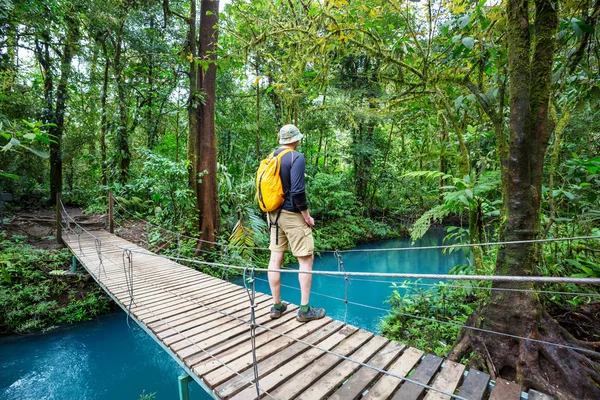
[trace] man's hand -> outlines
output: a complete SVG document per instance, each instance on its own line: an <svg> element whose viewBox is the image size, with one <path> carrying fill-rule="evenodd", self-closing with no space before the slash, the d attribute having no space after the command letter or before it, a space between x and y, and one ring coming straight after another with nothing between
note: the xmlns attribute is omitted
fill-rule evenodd
<svg viewBox="0 0 600 400"><path fill-rule="evenodd" d="M304 210L300 212L302 213L302 214L306 223L309 227L313 227L315 224L313 217L311 217L309 212L308 210Z"/></svg>
<svg viewBox="0 0 600 400"><path fill-rule="evenodd" d="M311 216L309 216L304 218L306 223L309 227L313 227L315 225L314 218Z"/></svg>

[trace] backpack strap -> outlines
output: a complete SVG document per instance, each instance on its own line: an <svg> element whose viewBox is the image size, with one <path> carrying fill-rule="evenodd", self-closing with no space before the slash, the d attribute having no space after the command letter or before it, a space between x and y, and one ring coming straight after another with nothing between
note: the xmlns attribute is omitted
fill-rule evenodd
<svg viewBox="0 0 600 400"><path fill-rule="evenodd" d="M276 218L274 222L271 220L271 216L269 212L268 214L269 218L269 222L270 228L268 229L272 229L274 225L275 226L276 232L276 239L275 244L278 245L278 238L279 228L278 221L280 217L281 213L283 209L281 206L278 210Z"/></svg>

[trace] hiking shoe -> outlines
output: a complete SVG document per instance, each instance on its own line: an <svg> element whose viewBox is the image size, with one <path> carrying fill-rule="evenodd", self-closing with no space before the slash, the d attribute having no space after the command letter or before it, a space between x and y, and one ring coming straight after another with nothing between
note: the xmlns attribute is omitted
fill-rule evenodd
<svg viewBox="0 0 600 400"><path fill-rule="evenodd" d="M270 311L270 317L271 319L275 319L280 318L287 308L287 304L282 302L282 306L280 309L276 309L273 305Z"/></svg>
<svg viewBox="0 0 600 400"><path fill-rule="evenodd" d="M296 316L297 321L302 322L306 322L323 318L326 314L326 312L324 308L318 308L310 307L308 311L304 312L300 310L298 310L297 317Z"/></svg>

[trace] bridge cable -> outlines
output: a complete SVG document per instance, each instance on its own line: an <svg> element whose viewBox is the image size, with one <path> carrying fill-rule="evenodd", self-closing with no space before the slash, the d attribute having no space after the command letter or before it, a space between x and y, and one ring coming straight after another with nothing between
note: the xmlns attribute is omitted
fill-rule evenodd
<svg viewBox="0 0 600 400"><path fill-rule="evenodd" d="M131 307L134 303L133 282L133 257L131 249L124 249L122 253L123 264L123 268L125 277L126 284L130 299L129 304L127 307L126 319L128 327L130 327L129 322L130 317L131 319ZM125 261L127 258L127 262Z"/></svg>
<svg viewBox="0 0 600 400"><path fill-rule="evenodd" d="M253 266L245 268L243 276L244 285L248 295L250 303L250 329L253 364L254 380L258 399L260 399L259 374L256 352L256 331L255 302L255 274L254 267ZM250 276L247 276L249 270Z"/></svg>
<svg viewBox="0 0 600 400"><path fill-rule="evenodd" d="M404 381L409 382L428 390L435 391L450 397L461 400L468 400L463 397L449 393L414 380L409 378L400 376L391 372L381 369L329 350L325 349L302 340L280 332L259 323L255 323L255 326L288 338L311 347L346 360L377 371ZM173 294L176 296L196 304L195 299L190 299L179 295L152 283L148 282L149 284L165 291ZM250 322L228 314L224 313L219 310L214 310L232 318L243 322L250 325ZM187 338L184 334L179 332L176 328L172 328L177 332L187 339ZM148 311L160 319L160 317L155 315L150 309ZM208 309L212 309L210 307L199 304ZM241 376L241 375L229 367L232 371ZM263 393L267 393L264 389L260 389ZM196 343L189 339L190 343L194 344ZM254 383L246 379L244 379L251 384ZM222 365L226 366L226 364L219 361ZM147 281L142 278L138 278L144 281ZM202 349L201 347L196 345L198 348ZM273 396L269 395L270 397L274 398Z"/></svg>
<svg viewBox="0 0 600 400"><path fill-rule="evenodd" d="M546 342L538 340L527 338L520 337L513 335L500 333L498 332L488 331L483 329L465 326L461 327L469 328L489 333L499 334L508 336L513 337L519 339L528 340L545 344L555 345L554 346L570 348L574 350L577 350L590 352L589 350L581 349L570 346L566 346L554 343ZM515 280L515 278L519 281L523 281L523 278L531 280L533 278L540 278L540 277L500 277L503 278L513 278L511 280ZM271 329L259 324L256 324L264 329L271 330ZM368 306L369 308L380 309L376 307ZM371 274L375 276L380 276L380 274ZM459 324L452 324L460 327L462 326ZM510 279L494 279L497 280L508 280ZM362 304L356 303L351 303L354 304L360 305ZM405 315L409 316L416 317L408 314ZM285 337L287 335L279 333ZM437 321L436 319L428 319L431 320ZM234 266L227 266L232 268L236 266ZM383 308L379 310L386 311ZM458 277L454 277L451 279L455 279ZM191 262L196 261L194 260L190 260ZM288 272L295 272L293 271L285 271ZM399 379L403 379L400 376ZM300 273L305 272L304 270ZM499 278L498 276L494 278ZM296 339L292 338L294 340L298 340ZM233 317L237 319L239 318ZM279 332L273 331L277 333ZM476 277L481 278L482 277ZM211 263L214 264L216 263ZM334 354L336 353L331 353Z"/></svg>

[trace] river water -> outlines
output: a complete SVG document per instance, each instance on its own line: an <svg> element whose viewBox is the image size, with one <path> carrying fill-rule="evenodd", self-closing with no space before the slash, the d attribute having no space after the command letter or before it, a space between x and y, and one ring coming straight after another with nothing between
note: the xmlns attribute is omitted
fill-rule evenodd
<svg viewBox="0 0 600 400"><path fill-rule="evenodd" d="M177 378L183 371L169 355L133 322L128 327L124 313L117 313L61 330L38 336L4 338L0 340L0 400L136 400L143 393L156 393L155 400L178 399ZM466 262L465 253L459 252L445 255L439 250L421 250L417 251L387 251L344 253L342 258L345 271L428 273L446 273L454 266ZM391 282L378 278L352 278L348 286L348 300L362 305L348 304L347 323L375 332L378 323L385 312L376 308L388 309L385 301L391 293ZM314 276L311 299L311 305L327 308L327 315L343 321L345 314L344 302L331 297L345 298L345 280L338 277ZM282 287L282 299L298 304L300 297L297 274L283 273L281 282L294 288ZM374 249L410 247L410 240L393 240L356 247L359 249ZM338 263L333 254L324 254L315 260L315 269L337 271ZM433 230L413 246L441 245L445 232ZM195 383L190 383L191 400L203 400L211 398ZM265 273L257 276L256 291L270 293ZM243 283L241 279L235 283Z"/></svg>

